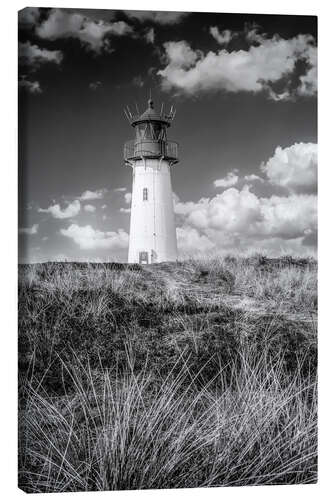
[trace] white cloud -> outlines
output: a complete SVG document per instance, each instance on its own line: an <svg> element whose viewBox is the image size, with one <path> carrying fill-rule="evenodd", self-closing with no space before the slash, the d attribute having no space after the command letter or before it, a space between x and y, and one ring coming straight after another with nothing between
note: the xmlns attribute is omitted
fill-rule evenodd
<svg viewBox="0 0 333 500"><path fill-rule="evenodd" d="M219 251L229 251L237 249L243 252L264 251L270 254L279 254L288 252L307 255L316 246L317 226L317 197L315 193L316 184L317 148L316 144L304 144L300 143L283 149L278 147L273 156L261 167L268 177L267 181L255 174L244 175L244 180L251 181L267 182L287 188L290 194L284 196L261 197L252 192L247 184L241 190L231 187L211 198L202 198L197 202L181 202L175 199L175 210L179 226L177 232L182 238L181 246L192 252ZM227 175L220 184L225 187Z"/></svg>
<svg viewBox="0 0 333 500"><path fill-rule="evenodd" d="M311 143L298 143L286 148L277 147L273 155L266 163L262 165L262 169L266 174L269 180L272 184L281 186L287 188L290 192L301 193L315 193L317 190L317 144Z"/></svg>
<svg viewBox="0 0 333 500"><path fill-rule="evenodd" d="M46 213L50 213L54 218L59 219L64 219L74 217L80 212L81 206L80 201L78 200L74 200L74 201L68 204L66 208L62 209L59 204L55 204L50 206L46 209L38 208L38 212Z"/></svg>
<svg viewBox="0 0 333 500"><path fill-rule="evenodd" d="M215 188L216 187L221 187L225 188L230 187L236 184L237 184L239 178L238 175L235 174L235 172L229 172L224 178L218 179L214 181Z"/></svg>
<svg viewBox="0 0 333 500"><path fill-rule="evenodd" d="M237 234L260 237L261 236L276 236L290 238L300 237L307 228L311 229L316 223L316 197L312 195L293 195L286 197L273 196L269 198L259 198L246 186L241 190L230 188L210 200L199 203L187 216L187 220L192 226L203 229L209 229Z"/></svg>
<svg viewBox="0 0 333 500"><path fill-rule="evenodd" d="M96 211L96 207L95 206L90 204L86 204L85 206L84 204L84 210L87 212L92 213Z"/></svg>
<svg viewBox="0 0 333 500"><path fill-rule="evenodd" d="M19 24L28 27L30 27L34 25L38 22L40 15L40 13L39 8L33 7L27 7L21 10L20 10L18 14L18 18Z"/></svg>
<svg viewBox="0 0 333 500"><path fill-rule="evenodd" d="M264 179L259 176L255 174L251 174L249 175L245 175L244 178L245 181L251 181L249 182L254 181L265 182Z"/></svg>
<svg viewBox="0 0 333 500"><path fill-rule="evenodd" d="M165 52L166 58L169 64L165 70L165 76L169 75L174 70L180 70L184 71L194 65L201 54L201 52L192 50L188 43L184 41L176 42L172 41L164 43ZM162 70L158 73L164 76ZM171 71L169 72L167 68Z"/></svg>
<svg viewBox="0 0 333 500"><path fill-rule="evenodd" d="M18 83L19 88L25 90L30 93L33 94L37 94L42 93L42 90L39 82L37 81L31 81L26 79L26 76L22 76Z"/></svg>
<svg viewBox="0 0 333 500"><path fill-rule="evenodd" d="M102 82L100 81L96 81L89 83L89 88L94 91L95 91L102 86Z"/></svg>
<svg viewBox="0 0 333 500"><path fill-rule="evenodd" d="M209 31L212 36L216 39L216 41L222 45L224 44L228 44L233 38L238 37L242 38L246 41L252 45L255 44L262 44L267 38L267 34L257 32L260 26L255 23L246 23L243 30L239 31L233 31L226 29L221 32L218 27L210 27Z"/></svg>
<svg viewBox="0 0 333 500"><path fill-rule="evenodd" d="M314 195L301 194L303 195L292 195L285 197L275 196L260 199L260 207L262 219L253 230L255 234L279 237L287 239L291 239L303 236L306 232L315 230L317 226L317 197Z"/></svg>
<svg viewBox="0 0 333 500"><path fill-rule="evenodd" d="M84 191L79 198L82 201L93 200L102 199L106 193L108 191L105 189L101 189L93 191L89 190Z"/></svg>
<svg viewBox="0 0 333 500"><path fill-rule="evenodd" d="M148 29L144 36L145 36L145 39L147 42L148 43L154 44L155 38L155 32L154 28L149 28L151 29Z"/></svg>
<svg viewBox="0 0 333 500"><path fill-rule="evenodd" d="M286 90L280 93L275 92L269 85L265 85L265 89L267 92L269 99L270 99L276 102L287 100L291 100L294 98L292 94L288 91L290 90Z"/></svg>
<svg viewBox="0 0 333 500"><path fill-rule="evenodd" d="M189 214L199 206L202 206L209 202L209 198L202 198L197 202L191 202L193 201L187 202L182 202L178 200L174 200L174 205L175 213L179 215L186 216Z"/></svg>
<svg viewBox="0 0 333 500"><path fill-rule="evenodd" d="M300 77L301 83L299 90L299 94L306 96L310 96L315 94L317 90L317 47L310 47L309 49L307 61L308 63L308 68L306 74Z"/></svg>
<svg viewBox="0 0 333 500"><path fill-rule="evenodd" d="M316 64L316 50L312 35L300 35L287 40L281 38L277 35L270 39L260 34L260 43L254 46L250 46L248 50L240 50L229 52L224 48L217 52L210 51L205 54L199 51L194 51L186 41L168 42L164 43L166 66L157 72L162 78L162 85L164 90L179 89L190 95L202 91L212 91L221 90L231 92L238 92L242 91L255 93L265 91L269 97L277 100L288 99L292 96L289 87L291 78L294 74L297 62L304 61L307 67L306 73L300 86L294 93L312 95L316 92L316 79L314 75ZM272 88L272 83L281 81L284 77L286 81L285 88L278 95Z"/></svg>
<svg viewBox="0 0 333 500"><path fill-rule="evenodd" d="M124 194L124 198L126 203L129 204L131 203L132 195L132 193L128 192Z"/></svg>
<svg viewBox="0 0 333 500"><path fill-rule="evenodd" d="M193 254L194 253L206 252L211 250L215 248L215 244L205 235L199 233L197 229L189 226L182 227L177 227L177 242L178 250L182 253L186 254L187 253Z"/></svg>
<svg viewBox="0 0 333 500"><path fill-rule="evenodd" d="M110 50L109 42L106 36L111 35L121 36L132 33L132 29L125 21L110 22L102 21L96 21L79 13L73 13L59 9L52 9L47 19L42 22L36 29L36 34L41 38L51 40L55 40L61 38L78 38L82 44L92 50L98 53L103 49Z"/></svg>
<svg viewBox="0 0 333 500"><path fill-rule="evenodd" d="M106 203L105 205L104 203L101 207L102 210L105 210L107 207Z"/></svg>
<svg viewBox="0 0 333 500"><path fill-rule="evenodd" d="M41 48L36 45L31 44L30 41L23 43L19 43L18 51L18 55L20 64L29 66L36 69L43 64L48 63L54 63L59 65L63 58L63 53L59 50L50 50Z"/></svg>
<svg viewBox="0 0 333 500"><path fill-rule="evenodd" d="M19 228L18 232L21 234L32 235L37 234L39 226L39 224L34 224L30 227L25 227Z"/></svg>
<svg viewBox="0 0 333 500"><path fill-rule="evenodd" d="M182 204L181 211L185 217L186 222L197 229L221 229L232 232L247 230L252 222L259 221L261 217L260 210L260 204L258 198L246 188L241 191L234 188L229 188L211 199L207 198L203 198L197 203L190 202ZM176 213L179 213L178 203L176 206Z"/></svg>
<svg viewBox="0 0 333 500"><path fill-rule="evenodd" d="M227 45L232 39L235 34L230 30L227 29L220 32L218 28L216 26L214 27L210 27L209 32L210 30L210 33L217 42L222 45Z"/></svg>
<svg viewBox="0 0 333 500"><path fill-rule="evenodd" d="M66 229L61 229L59 233L71 239L82 249L88 250L99 249L125 249L128 245L128 234L123 229L119 229L117 232L107 231L107 232L96 230L91 225L79 226L76 224L72 224Z"/></svg>
<svg viewBox="0 0 333 500"><path fill-rule="evenodd" d="M216 249L255 249L265 241L266 247L274 248L278 244L287 249L289 240L297 241L297 245L301 251L304 238L309 239L309 234L316 234L317 228L317 196L309 194L293 194L284 197L275 195L268 198L260 198L250 191L249 186L244 186L241 191L233 187L226 190L212 198L203 198L197 202L176 203L175 211L183 229L194 228L200 236L205 236L204 241L207 245L206 237Z"/></svg>
<svg viewBox="0 0 333 500"><path fill-rule="evenodd" d="M39 82L37 81L32 81L28 80L24 77L21 78L18 83L19 88L23 89L32 94L35 94L42 93L42 90Z"/></svg>
<svg viewBox="0 0 333 500"><path fill-rule="evenodd" d="M163 25L174 24L181 22L188 14L183 12L174 12L152 11L125 11L125 13L128 17L133 18L141 22L150 21Z"/></svg>
<svg viewBox="0 0 333 500"><path fill-rule="evenodd" d="M245 26L244 31L245 33L245 37L248 42L258 44L262 44L267 36L266 34L262 34L258 33L258 30L259 26L255 24L250 25L252 26L246 25Z"/></svg>
<svg viewBox="0 0 333 500"><path fill-rule="evenodd" d="M122 213L129 213L131 212L131 208L124 208L122 207L118 210Z"/></svg>

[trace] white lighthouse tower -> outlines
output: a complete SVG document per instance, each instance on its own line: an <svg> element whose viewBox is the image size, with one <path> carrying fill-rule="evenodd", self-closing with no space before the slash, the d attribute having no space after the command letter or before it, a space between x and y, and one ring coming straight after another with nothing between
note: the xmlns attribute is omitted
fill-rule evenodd
<svg viewBox="0 0 333 500"><path fill-rule="evenodd" d="M170 171L172 166L178 162L178 143L167 140L167 130L175 116L175 112L172 107L168 114L163 113L163 105L159 113L154 108L153 100L149 99L147 109L143 114L133 115L128 108L125 113L130 123L135 129L135 139L126 143L124 149L125 164L132 166L133 176L128 262L146 264L168 261L175 261L177 257L177 246Z"/></svg>

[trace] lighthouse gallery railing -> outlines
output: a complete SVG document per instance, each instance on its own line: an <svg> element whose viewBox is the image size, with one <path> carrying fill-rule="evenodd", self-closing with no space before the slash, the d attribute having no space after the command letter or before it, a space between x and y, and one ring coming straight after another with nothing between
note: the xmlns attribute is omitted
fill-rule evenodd
<svg viewBox="0 0 333 500"><path fill-rule="evenodd" d="M130 140L125 143L124 148L124 160L138 159L142 157L152 158L161 157L172 160L176 162L178 161L178 143L174 141L148 140L134 141L136 140Z"/></svg>

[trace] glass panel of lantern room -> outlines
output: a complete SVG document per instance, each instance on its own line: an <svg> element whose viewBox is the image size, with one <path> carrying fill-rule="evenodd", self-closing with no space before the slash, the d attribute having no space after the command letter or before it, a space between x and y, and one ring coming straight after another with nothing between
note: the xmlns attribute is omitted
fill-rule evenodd
<svg viewBox="0 0 333 500"><path fill-rule="evenodd" d="M151 122L148 124L144 134L144 138L150 140L158 140L160 135L160 133L162 128L161 123L157 122Z"/></svg>
<svg viewBox="0 0 333 500"><path fill-rule="evenodd" d="M136 126L136 139L139 140L140 140L146 137L145 131L147 127L147 125L146 123L142 123Z"/></svg>
<svg viewBox="0 0 333 500"><path fill-rule="evenodd" d="M157 122L153 122L152 125L152 135L154 136L151 138L156 140L159 139L160 134L162 129L162 127L161 123Z"/></svg>
<svg viewBox="0 0 333 500"><path fill-rule="evenodd" d="M161 134L163 128L164 128L162 124L161 123L156 121L157 122L148 122L142 123L136 126L136 139L137 141L144 140L156 140L160 139L163 134Z"/></svg>

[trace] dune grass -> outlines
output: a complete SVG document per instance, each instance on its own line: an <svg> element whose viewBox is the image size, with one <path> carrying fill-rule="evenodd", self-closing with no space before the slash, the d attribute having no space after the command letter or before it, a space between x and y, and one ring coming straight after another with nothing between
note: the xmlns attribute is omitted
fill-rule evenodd
<svg viewBox="0 0 333 500"><path fill-rule="evenodd" d="M143 267L138 266L66 264L53 263L19 267L19 487L28 492L44 492L278 484L315 483L317 474L316 321L316 262L286 258L276 261L257 256L253 258L205 259ZM261 305L261 313L229 305L230 298L254 300Z"/></svg>

